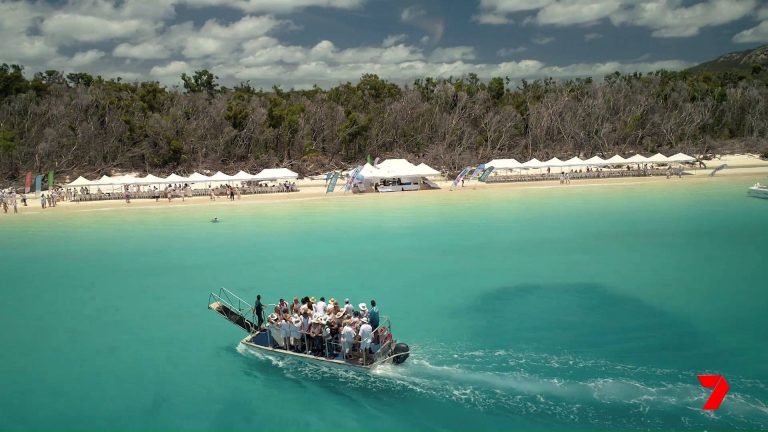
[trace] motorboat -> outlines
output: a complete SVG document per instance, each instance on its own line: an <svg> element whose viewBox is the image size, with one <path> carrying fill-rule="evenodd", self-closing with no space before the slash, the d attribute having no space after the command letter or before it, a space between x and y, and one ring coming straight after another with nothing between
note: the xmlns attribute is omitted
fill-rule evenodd
<svg viewBox="0 0 768 432"><path fill-rule="evenodd" d="M248 333L240 342L239 348L247 352L275 357L290 358L318 364L355 369L372 369L383 364L403 364L410 354L409 346L393 338L389 317L382 316L378 327L372 330L370 337L364 340L369 349L360 349L356 343L356 349L345 351L339 341L326 335L313 343L312 338L305 334L299 336L297 345L292 345L282 338L279 326L267 321L266 325L259 327L255 324L257 320L252 306L230 291L222 287L218 293L210 292L208 308Z"/></svg>
<svg viewBox="0 0 768 432"><path fill-rule="evenodd" d="M748 195L751 196L761 198L768 199L768 185L764 185L759 183L757 183L748 189Z"/></svg>

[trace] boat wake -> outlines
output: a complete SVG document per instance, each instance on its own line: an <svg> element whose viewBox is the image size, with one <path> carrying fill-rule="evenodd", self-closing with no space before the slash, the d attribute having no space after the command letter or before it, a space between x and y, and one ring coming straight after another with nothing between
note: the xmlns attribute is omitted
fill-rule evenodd
<svg viewBox="0 0 768 432"><path fill-rule="evenodd" d="M695 373L633 366L568 357L506 351L474 351L458 353L445 350L414 347L412 356L404 365L383 365L367 373L305 364L296 368L298 361L252 353L242 348L237 349L242 353L266 359L284 370L290 378L318 380L334 379L352 388L368 391L373 387L383 391L407 392L424 397L451 401L465 407L502 415L543 417L601 427L668 429L672 425L681 428L765 429L768 425L768 407L752 394L767 394L768 390L763 383L729 377L732 389L719 411L712 412L700 409L711 393L697 384Z"/></svg>

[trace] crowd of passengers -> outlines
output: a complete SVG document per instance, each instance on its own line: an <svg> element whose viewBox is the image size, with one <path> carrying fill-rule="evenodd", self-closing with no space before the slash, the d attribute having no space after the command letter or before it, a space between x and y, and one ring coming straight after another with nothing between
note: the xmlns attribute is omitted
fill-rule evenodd
<svg viewBox="0 0 768 432"><path fill-rule="evenodd" d="M360 303L356 309L347 298L342 306L332 297L327 303L324 296L317 301L314 297L304 297L301 301L296 296L291 304L281 298L266 320L268 324L267 329L273 342L273 346L296 352L334 358L342 354L344 358L358 358L374 354L382 344L388 341L391 337L386 327L379 328L379 311L374 300L370 300L370 308L364 303ZM259 329L264 329L264 307L258 295L254 309Z"/></svg>

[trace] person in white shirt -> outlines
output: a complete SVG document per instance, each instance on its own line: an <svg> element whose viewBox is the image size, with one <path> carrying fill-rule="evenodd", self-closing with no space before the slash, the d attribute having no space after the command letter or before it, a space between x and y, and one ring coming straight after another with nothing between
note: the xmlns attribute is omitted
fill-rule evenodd
<svg viewBox="0 0 768 432"><path fill-rule="evenodd" d="M370 349L373 329L369 323L367 318L363 318L359 333L360 339L360 347L361 351L365 351L370 354L372 353Z"/></svg>
<svg viewBox="0 0 768 432"><path fill-rule="evenodd" d="M341 334L341 343L343 351L345 358L348 357L353 347L355 339L355 332L353 328L350 320L346 320L343 322L343 326Z"/></svg>
<svg viewBox="0 0 768 432"><path fill-rule="evenodd" d="M321 316L325 314L326 304L325 299L324 297L320 297L320 301L315 304L314 305L314 313Z"/></svg>
<svg viewBox="0 0 768 432"><path fill-rule="evenodd" d="M344 312L344 314L350 316L348 317L352 317L354 313L354 308L350 303L349 298L345 299Z"/></svg>
<svg viewBox="0 0 768 432"><path fill-rule="evenodd" d="M302 322L301 318L297 315L294 315L291 319L291 324L289 328L291 340L291 344L294 350L298 352L300 349L302 338L301 330Z"/></svg>
<svg viewBox="0 0 768 432"><path fill-rule="evenodd" d="M287 351L289 348L291 333L291 329L292 325L289 318L286 314L280 323L281 335L283 339L284 343L284 347Z"/></svg>
<svg viewBox="0 0 768 432"><path fill-rule="evenodd" d="M365 303L360 303L358 306L359 312L358 317L362 319L362 318L366 318L368 315L368 311L367 307Z"/></svg>

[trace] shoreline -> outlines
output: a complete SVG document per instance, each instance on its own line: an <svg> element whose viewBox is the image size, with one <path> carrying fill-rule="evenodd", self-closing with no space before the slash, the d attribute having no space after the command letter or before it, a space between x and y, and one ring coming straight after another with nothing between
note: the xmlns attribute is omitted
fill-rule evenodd
<svg viewBox="0 0 768 432"><path fill-rule="evenodd" d="M70 214L125 210L153 210L191 208L223 208L227 205L243 206L327 200L350 199L381 197L381 193L359 194L345 193L338 190L330 194L325 193L324 180L303 182L299 192L250 195L242 195L241 199L232 201L225 197L218 197L214 202L207 196L189 197L182 201L179 197L170 202L162 198L157 203L152 199L134 199L129 205L123 200L94 201L84 202L59 202L56 208L41 209L38 199L30 199L28 207L19 206L19 216L51 214ZM668 179L664 176L642 177L631 177L573 180L569 185L562 185L556 180L528 182L492 183L468 182L463 188L450 190L451 181L437 181L441 189L411 192L387 193L384 196L396 198L406 196L413 198L422 194L431 197L441 194L466 191L468 194L474 191L499 192L519 190L534 190L580 188L588 187L598 190L602 187L613 187L640 185L660 185L666 182L690 184L723 179L744 179L744 188L748 187L768 174L768 165L757 167L732 168L720 172L714 177L709 177L710 169L689 172L680 179L675 177ZM2 216L13 216L11 208L8 214Z"/></svg>

